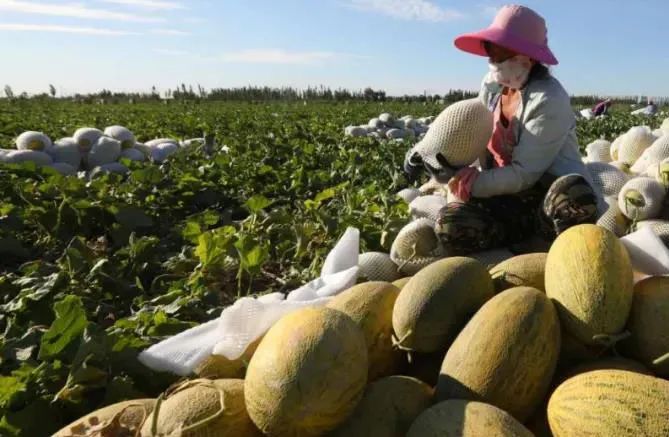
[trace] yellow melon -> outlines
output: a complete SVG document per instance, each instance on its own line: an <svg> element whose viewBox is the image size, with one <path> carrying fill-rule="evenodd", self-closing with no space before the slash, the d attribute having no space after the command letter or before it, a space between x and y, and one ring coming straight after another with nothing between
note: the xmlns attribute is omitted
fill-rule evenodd
<svg viewBox="0 0 669 437"><path fill-rule="evenodd" d="M247 370L245 385L246 403L250 417L262 432L270 436L320 435L333 429L348 418L363 395L368 376L368 363L367 346L363 332L350 317L335 309L307 307L293 312L280 319L266 334L256 351Z"/></svg>
<svg viewBox="0 0 669 437"><path fill-rule="evenodd" d="M394 281L391 283L394 285L399 289L401 290L411 278L411 276L409 276L407 277L401 278Z"/></svg>
<svg viewBox="0 0 669 437"><path fill-rule="evenodd" d="M522 286L532 287L545 292L545 286L544 281L547 253L542 252L519 255L498 264L489 271L493 279L497 293L513 287Z"/></svg>
<svg viewBox="0 0 669 437"><path fill-rule="evenodd" d="M193 372L198 378L215 379L225 379L244 378L248 364L262 338L262 336L249 345L242 355L238 359L231 360L222 355L211 355L201 362Z"/></svg>
<svg viewBox="0 0 669 437"><path fill-rule="evenodd" d="M104 407L84 416L63 428L54 434L53 437L71 437L96 435L93 433L97 432L101 435L105 435L104 432L111 433L110 435L129 436L136 435L145 420L152 412L156 402L155 399L136 399L117 403Z"/></svg>

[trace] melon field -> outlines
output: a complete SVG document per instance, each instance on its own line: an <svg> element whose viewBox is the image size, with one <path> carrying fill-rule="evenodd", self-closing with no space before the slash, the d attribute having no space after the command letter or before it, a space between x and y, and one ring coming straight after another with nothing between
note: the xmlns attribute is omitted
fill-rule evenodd
<svg viewBox="0 0 669 437"><path fill-rule="evenodd" d="M406 187L419 187L427 179L409 183L401 169L405 154L412 141L392 141L344 136L345 126L365 124L383 112L420 117L437 115L445 108L437 104L409 103L150 103L97 105L58 101L0 101L0 148L14 148L15 138L24 131L41 131L53 140L70 136L80 127L126 126L141 142L156 138L187 139L213 133L216 142L211 150L200 145L179 150L161 163L121 161L131 170L127 175L106 174L94 179L65 175L30 163L0 165L0 436L48 436L94 410L125 400L155 398L179 381L179 376L151 371L137 360L137 353L164 339L215 318L239 297L290 291L318 276L325 257L349 226L360 229L360 252L389 252L395 237L410 219L408 205L395 194ZM517 309L520 325L546 336L560 333L557 314L544 294L526 287L498 304ZM599 138L611 140L637 124L658 128L664 117L632 116L622 109L601 120L578 120L579 143L583 146ZM542 421L529 414L544 400L539 394L522 405L473 406L478 415L490 408L497 421L519 429L515 436L529 432L506 412L525 424ZM566 434L576 429L565 417L570 408L585 409L588 405L568 402L580 394L577 380L560 391L564 399L554 399L555 427ZM638 385L667 401L645 401L649 409L667 407L669 389L640 375ZM516 378L542 377L548 386L555 362L533 363L525 359L526 372ZM406 385L417 397L409 424L429 404L432 388ZM427 381L445 401L460 389L451 381ZM350 330L358 329L348 319L332 321L331 309L309 316ZM464 344L451 361L485 362L489 356L475 360L462 339L453 344ZM512 302L524 293L536 303L527 313ZM270 423L264 429L279 429L277 435L312 435ZM256 388L267 382L258 361L252 369ZM369 417L354 408L362 396L360 391L343 416ZM263 422L263 399L250 411L256 425ZM200 389L234 393L240 387L207 385ZM595 374L592 384L606 391L608 375ZM364 379L355 390L365 389L367 364L351 371ZM473 309L494 303L492 281L489 292ZM430 355L413 358L412 376L421 375L416 359L424 359L428 368ZM630 380L616 373L612 377L623 391ZM434 417L469 407L455 403L447 412L431 411ZM371 430L350 423L350 437ZM455 365L441 370L458 376L467 370ZM492 340L476 342L483 348L504 348ZM490 320L479 322L493 330L495 310L489 307ZM341 333L342 341L364 344L363 334L352 340ZM527 343L526 350L541 351L546 345ZM270 355L272 345L262 342L258 350ZM511 393L491 393L490 399L513 397ZM614 356L614 349L608 348L595 358ZM427 417L419 425L426 431L434 418ZM372 408L375 402L363 400L359 405ZM412 435L434 435L416 429ZM270 332L277 340L286 333ZM188 387L174 396L187 394Z"/></svg>

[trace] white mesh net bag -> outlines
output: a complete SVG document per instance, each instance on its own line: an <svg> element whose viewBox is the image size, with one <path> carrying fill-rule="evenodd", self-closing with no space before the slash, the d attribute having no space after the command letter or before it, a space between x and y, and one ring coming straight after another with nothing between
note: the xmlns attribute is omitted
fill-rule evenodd
<svg viewBox="0 0 669 437"><path fill-rule="evenodd" d="M654 179L663 185L665 189L669 189L669 157L660 162L649 165L646 170L645 175Z"/></svg>
<svg viewBox="0 0 669 437"><path fill-rule="evenodd" d="M641 174L646 172L647 168L652 164L658 163L667 158L669 158L669 135L667 135L659 138L654 141L651 146L646 149L630 169L634 173Z"/></svg>
<svg viewBox="0 0 669 437"><path fill-rule="evenodd" d="M653 135L651 129L647 126L635 126L625 133L619 145L618 154L618 159L623 162L629 165L633 165L642 154L656 139Z"/></svg>
<svg viewBox="0 0 669 437"><path fill-rule="evenodd" d="M620 143L622 142L624 134L619 136L611 143L610 149L611 161L618 161L619 156L618 155Z"/></svg>
<svg viewBox="0 0 669 437"><path fill-rule="evenodd" d="M397 265L393 262L388 254L381 252L365 252L360 255L358 263L359 269L359 276L365 278L370 281L380 281L391 282L400 278L401 274L399 273Z"/></svg>
<svg viewBox="0 0 669 437"><path fill-rule="evenodd" d="M610 196L617 196L623 186L628 181L629 176L617 168L610 164L601 162L593 162L585 164L591 176L595 190L597 190L603 197Z"/></svg>
<svg viewBox="0 0 669 437"><path fill-rule="evenodd" d="M635 221L658 218L662 208L665 195L665 189L660 183L653 179L645 176L631 179L622 188L618 196L618 205L622 213L629 219Z"/></svg>
<svg viewBox="0 0 669 437"><path fill-rule="evenodd" d="M628 176L632 175L630 168L630 165L622 161L610 161L612 162L607 163L616 168L625 174L629 175Z"/></svg>
<svg viewBox="0 0 669 437"><path fill-rule="evenodd" d="M480 100L478 98L460 101L449 106L432 122L428 131L425 136L415 148L425 163L436 169L440 169L444 167L437 159L437 154L441 154L451 167L460 167L469 165L476 161L484 151L491 136L493 127L493 115Z"/></svg>
<svg viewBox="0 0 669 437"><path fill-rule="evenodd" d="M604 200L608 206L608 210L597 220L597 225L610 231L619 237L626 235L632 222L620 211L617 198L612 196L604 198Z"/></svg>
<svg viewBox="0 0 669 437"><path fill-rule="evenodd" d="M437 194L432 195L427 195L418 197L411 202L409 206L411 215L414 219L423 218L427 218L434 222L436 222L439 216L439 211L446 206L448 201L447 197Z"/></svg>
<svg viewBox="0 0 669 437"><path fill-rule="evenodd" d="M405 203L409 204L415 199L421 195L421 193L418 189L414 188L405 188L397 193L396 195L402 199L403 199Z"/></svg>
<svg viewBox="0 0 669 437"><path fill-rule="evenodd" d="M587 162L611 162L611 152L610 150L611 146L611 142L601 139L599 139L587 145L585 149Z"/></svg>
<svg viewBox="0 0 669 437"><path fill-rule="evenodd" d="M434 230L434 222L425 218L421 218L406 225L398 234L391 247L390 257L398 267L400 272L407 275L413 275L426 266L444 257L446 252Z"/></svg>

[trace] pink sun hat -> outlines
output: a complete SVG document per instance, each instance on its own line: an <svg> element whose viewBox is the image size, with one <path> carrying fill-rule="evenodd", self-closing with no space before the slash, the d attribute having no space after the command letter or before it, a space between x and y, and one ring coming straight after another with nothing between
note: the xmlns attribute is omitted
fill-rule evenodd
<svg viewBox="0 0 669 437"><path fill-rule="evenodd" d="M548 46L547 31L545 20L530 8L518 5L508 5L501 8L488 28L474 33L465 34L456 38L454 42L456 47L466 52L482 56L488 56L483 46L483 41L488 41L531 58L542 63L550 65L557 65L558 61Z"/></svg>

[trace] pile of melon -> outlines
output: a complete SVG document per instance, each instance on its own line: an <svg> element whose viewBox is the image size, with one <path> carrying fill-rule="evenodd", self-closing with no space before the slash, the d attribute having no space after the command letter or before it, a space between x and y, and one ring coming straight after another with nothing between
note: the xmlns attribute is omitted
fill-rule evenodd
<svg viewBox="0 0 669 437"><path fill-rule="evenodd" d="M600 226L579 224L560 235L547 252L518 255L490 269L473 257L446 257L426 266L409 277L363 282L335 296L326 306L298 309L279 320L235 362L214 355L201 364L193 378L167 390L153 403L142 399L106 408L69 425L57 435L85 435L86 430L116 427L127 433L87 435L198 436L408 436L412 437L451 436L479 437L490 436L669 436L669 277L649 277L635 284L628 252L615 235Z"/></svg>
<svg viewBox="0 0 669 437"><path fill-rule="evenodd" d="M431 123L434 119L434 116L416 118L410 115L406 115L398 118L389 113L382 113L378 117L372 118L366 125L351 125L344 128L344 135L352 137L370 137L378 139L384 139L401 141L417 138L422 138L428 130Z"/></svg>
<svg viewBox="0 0 669 437"><path fill-rule="evenodd" d="M134 133L122 126L109 126L104 131L94 128L81 128L76 130L71 137L62 138L54 142L46 135L40 132L28 131L18 136L15 141L16 149L0 149L0 163L13 164L31 162L40 167L49 167L64 175L76 175L81 173L89 178L94 178L98 175L106 173L126 174L129 170L121 161L126 160L142 162L147 161L160 164L181 148L199 144L205 144L205 138L196 138L180 141L169 138L154 139L143 143L137 141Z"/></svg>

